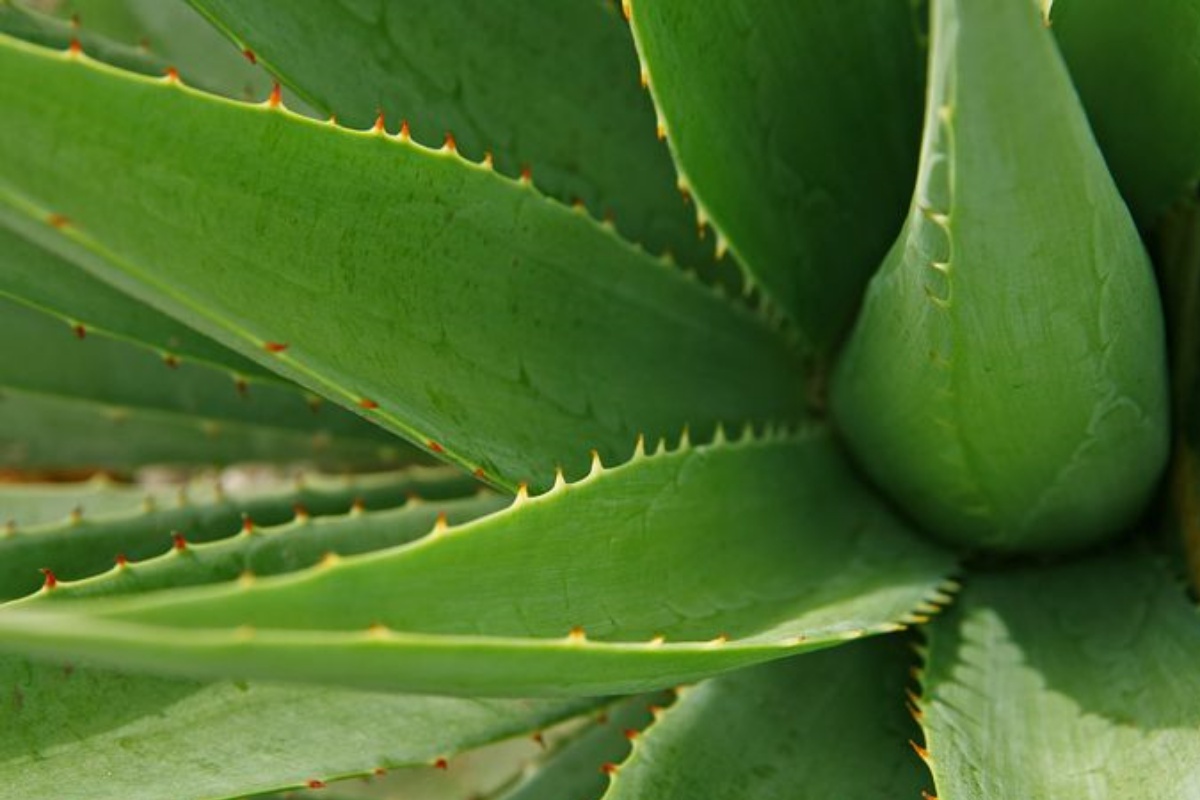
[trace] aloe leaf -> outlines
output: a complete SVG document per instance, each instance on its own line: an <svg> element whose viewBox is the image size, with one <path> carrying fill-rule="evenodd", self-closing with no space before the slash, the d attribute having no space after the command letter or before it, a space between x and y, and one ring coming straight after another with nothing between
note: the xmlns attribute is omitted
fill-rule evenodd
<svg viewBox="0 0 1200 800"><path fill-rule="evenodd" d="M566 203L580 201L597 217L612 213L618 230L656 253L671 251L686 265L712 269L712 243L700 241L691 213L676 188L673 167L665 146L656 139L654 108L639 87L638 68L629 32L610 2L539 0L500 4L487 0L410 0L406 3L305 5L221 0L195 0L192 4L318 109L355 128L369 128L382 111L394 131L406 120L414 140L437 148L451 132L461 153L476 161L491 151L497 171L515 178L528 167L538 188Z"/></svg>
<svg viewBox="0 0 1200 800"><path fill-rule="evenodd" d="M911 4L902 0L843 0L833 3L749 0L634 0L628 3L635 38L666 136L679 169L681 184L694 198L701 222L709 222L764 294L796 324L811 346L828 351L848 327L864 286L901 223L915 172L919 139L923 67Z"/></svg>
<svg viewBox="0 0 1200 800"><path fill-rule="evenodd" d="M192 415L220 423L231 422L294 430L329 439L332 445L341 439L364 440L409 450L389 433L341 409L314 402L296 387L272 384L251 385L243 379L200 365L179 363L171 354L163 355L102 336L79 337L77 331L42 312L0 297L0 366L0 387L55 397L86 400L126 409Z"/></svg>
<svg viewBox="0 0 1200 800"><path fill-rule="evenodd" d="M86 666L41 665L8 656L0 659L0 686L7 700L0 706L0 780L11 797L87 798L95 800L219 800L276 790L321 785L346 777L377 774L387 769L428 764L493 741L534 731L596 707L595 700L555 701L457 699L229 682L202 684L123 675Z"/></svg>
<svg viewBox="0 0 1200 800"><path fill-rule="evenodd" d="M188 327L104 283L62 255L52 252L6 228L3 223L4 213L0 210L0 294L60 317L79 333L98 332L145 345L184 361L195 361L226 369L236 374L255 379L278 379L275 374L256 363L216 343ZM66 241L50 232L42 232L49 238Z"/></svg>
<svg viewBox="0 0 1200 800"><path fill-rule="evenodd" d="M1194 667L1200 657L1200 621L1181 584L1157 558L1135 548L1129 547L1061 567L1033 568L974 576L957 604L928 628L929 645L921 709L930 764L940 798L1011 797L1069 797L1081 800L1118 797L1191 798L1200 794L1200 682Z"/></svg>
<svg viewBox="0 0 1200 800"><path fill-rule="evenodd" d="M118 407L88 399L58 397L0 387L0 466L16 469L128 470L151 464L199 465L210 466L250 461L307 462L334 468L396 465L407 446L368 440L330 441L329 436L262 425L213 420L201 417Z"/></svg>
<svg viewBox="0 0 1200 800"><path fill-rule="evenodd" d="M645 731L674 699L669 695L637 695L616 705L596 721L547 754L543 762L529 766L510 786L492 796L490 800L540 800L544 798L567 797L577 800L599 800L607 788L610 773L628 757L634 739Z"/></svg>
<svg viewBox="0 0 1200 800"><path fill-rule="evenodd" d="M14 78L0 86L0 104L9 122L0 130L0 203L26 212L29 226L45 227L49 208L64 216L61 231L105 259L104 277L310 388L369 413L372 419L502 485L549 486L556 463L573 476L585 471L589 446L611 460L627 457L636 434L674 435L686 421L702 437L720 420L794 419L802 414L802 376L793 354L766 322L623 242L604 227L480 166L374 132L353 132L265 107L237 104L5 38L0 40L0 70ZM149 207L170 211L147 221Z"/></svg>
<svg viewBox="0 0 1200 800"><path fill-rule="evenodd" d="M105 573L76 582L58 583L56 589L29 599L66 599L136 593L235 580L248 573L257 576L275 575L310 567L332 554L342 556L369 552L410 542L445 525L459 525L507 506L509 499L489 492L483 495L435 502L408 500L402 508L313 519L305 511L292 520L274 527L242 526L242 533L209 543L176 545L160 555L140 563L122 563ZM170 536L159 536L159 543L168 542ZM238 528L225 528L227 534ZM123 539L131 538L122 531Z"/></svg>
<svg viewBox="0 0 1200 800"><path fill-rule="evenodd" d="M302 518L400 506L414 496L438 501L471 493L475 482L452 471L411 468L405 471L348 479L308 476L298 479L293 489L233 493L202 484L180 488L176 499L148 495L143 505L110 515L90 506L88 495L79 496L72 514L50 524L10 528L0 538L0 599L10 599L35 590L43 581L42 569L49 569L57 580L82 579L112 567L115 562L151 558L179 546L176 535L192 545L233 536L247 527L283 525L298 515ZM270 556L280 544L249 543L206 550L194 546L174 557L122 568L98 590L85 583L78 590L87 593L103 592L106 585L122 590L183 574L184 582L195 583L230 566L218 556L234 557L243 546L254 564L282 570L289 559L305 558L305 541L310 548L324 542L327 529L316 520L308 520L315 531ZM358 526L367 540L376 540L386 532L374 532L373 516L360 514ZM489 503L479 499L466 508L483 510ZM6 517L6 508L0 504L0 517ZM359 545L345 544L348 551Z"/></svg>
<svg viewBox="0 0 1200 800"><path fill-rule="evenodd" d="M913 654L895 637L882 637L833 650L787 659L713 679L682 691L678 701L636 742L630 759L616 770L605 800L658 797L682 797L710 800L752 797L762 800L787 800L798 797L835 797L841 800L872 800L883 797L918 797L929 776L908 746L917 729L904 708L904 688Z"/></svg>
<svg viewBox="0 0 1200 800"><path fill-rule="evenodd" d="M1195 57L1200 45L1200 7L1189 0L1146 0L1134 4L1115 0L1055 0L1052 8L1051 25L1108 164L1138 223L1146 229L1157 223L1172 202L1195 190L1200 174L1200 61Z"/></svg>
<svg viewBox="0 0 1200 800"><path fill-rule="evenodd" d="M741 440L644 456L531 499L522 494L510 509L400 548L323 563L312 570L220 587L201 587L121 599L72 601L0 611L0 647L51 656L91 657L109 665L197 676L229 676L333 682L349 686L464 694L529 695L622 693L645 690L903 627L928 609L954 560L914 536L858 482L826 433L814 430L802 435Z"/></svg>
<svg viewBox="0 0 1200 800"><path fill-rule="evenodd" d="M169 64L143 48L130 43L122 43L66 21L17 4L8 0L0 0L0 32L43 46L66 49L74 39L93 57L124 69L148 75L162 75Z"/></svg>

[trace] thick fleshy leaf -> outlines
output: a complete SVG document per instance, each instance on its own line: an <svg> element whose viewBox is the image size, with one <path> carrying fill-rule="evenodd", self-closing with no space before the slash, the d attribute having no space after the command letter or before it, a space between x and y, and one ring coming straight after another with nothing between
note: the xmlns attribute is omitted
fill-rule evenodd
<svg viewBox="0 0 1200 800"><path fill-rule="evenodd" d="M693 195L702 222L710 222L766 297L793 320L810 344L823 351L833 347L850 323L863 288L901 224L916 168L920 126L923 61L917 39L914 5L906 0L841 0L825 3L790 0L634 0L627 2L640 55L684 187Z"/></svg>
<svg viewBox="0 0 1200 800"><path fill-rule="evenodd" d="M631 758L617 770L605 800L688 797L694 800L793 800L797 798L837 798L841 800L876 800L884 797L917 798L930 779L908 744L918 730L905 708L904 690L913 658L910 650L895 637L884 637L828 651L791 658L713 679L683 691L676 703L637 741Z"/></svg>
<svg viewBox="0 0 1200 800"><path fill-rule="evenodd" d="M326 562L311 570L223 587L201 587L128 598L35 604L0 612L0 647L53 656L91 657L115 666L202 676L235 676L335 682L348 686L494 695L621 693L665 686L746 665L900 628L935 598L953 559L914 536L858 482L825 432L813 431L797 436L772 436L634 457L631 462L527 500L522 494L512 508L394 550Z"/></svg>
<svg viewBox="0 0 1200 800"><path fill-rule="evenodd" d="M395 465L409 449L405 444L349 439L334 444L324 435L271 426L219 421L193 416L122 408L86 399L64 398L0 388L0 467L25 470L34 469L126 470L152 464L221 465L247 461L312 462L331 468Z"/></svg>
<svg viewBox="0 0 1200 800"><path fill-rule="evenodd" d="M553 701L456 699L228 682L203 684L128 676L80 665L41 665L6 656L0 659L0 688L6 700L0 707L0 781L12 798L86 798L92 800L220 800L279 789L300 788L355 775L370 775L387 768L432 764L455 753L503 738L528 733L596 707L595 700Z"/></svg>
<svg viewBox="0 0 1200 800"><path fill-rule="evenodd" d="M311 520L305 512L286 524L271 527L241 526L242 534L209 543L176 545L163 554L139 563L123 563L106 573L77 582L58 584L54 591L41 594L37 598L56 599L108 596L231 581L250 573L257 576L275 575L310 567L329 555L346 556L397 546L415 540L445 524L455 525L464 523L508 505L509 499L490 492L483 495L432 502L410 500L401 508ZM160 545L171 536L159 536ZM227 535L237 528L226 528Z"/></svg>
<svg viewBox="0 0 1200 800"><path fill-rule="evenodd" d="M1200 620L1182 585L1157 559L1133 547L1060 567L1022 569L972 577L958 603L930 627L922 709L929 759L941 800L1030 797L1093 799L1130 797L1183 800L1200 796L1200 679L1194 666L1200 661Z"/></svg>
<svg viewBox="0 0 1200 800"><path fill-rule="evenodd" d="M103 336L83 336L54 317L0 296L0 388L68 399L82 399L130 411L149 411L192 416L216 423L232 422L300 432L328 440L332 448L342 439L371 441L406 451L409 447L388 432L340 408L316 402L298 387L271 383L251 385L237 376L201 365L185 364L140 347Z"/></svg>
<svg viewBox="0 0 1200 800"><path fill-rule="evenodd" d="M94 506L96 492L77 495L72 512L49 524L14 527L0 537L0 600L14 598L36 589L43 581L42 569L49 569L57 580L81 579L110 568L116 561L151 558L178 546L175 535L192 544L230 537L250 527L280 525L297 517L343 514L353 510L390 508L408 503L410 497L439 500L467 495L475 485L470 478L448 470L415 468L395 473L339 479L317 475L298 478L293 489L229 493L215 484L191 484L170 492L147 493L142 504L135 501L109 515L104 505ZM306 547L283 547L284 552L268 555L281 545L257 541L209 551L194 547L176 556L118 570L115 580L106 580L98 590L85 582L78 591L90 593L133 589L145 582L153 584L183 571L185 584L222 579L243 547L247 558L282 572L289 559L305 558ZM314 530L304 538L310 547L325 541L326 527L310 520ZM18 494L14 510L21 511L20 495L14 490L0 494L0 518L8 518L5 497ZM367 535L375 526L365 521L359 525Z"/></svg>
<svg viewBox="0 0 1200 800"><path fill-rule="evenodd" d="M171 355L183 361L196 361L219 367L246 378L279 380L273 372L215 342L168 316L111 287L59 253L54 253L8 229L3 223L4 213L0 209L0 294L58 316L79 332L97 331L151 347L164 355ZM44 239L61 244L70 242L49 231L43 231ZM73 247L72 255L87 258L87 252Z"/></svg>
<svg viewBox="0 0 1200 800"><path fill-rule="evenodd" d="M1109 166L1139 224L1146 228L1156 224L1172 202L1194 191L1200 174L1200 58L1200 6L1190 0L1054 0L1051 17L1053 30Z"/></svg>
<svg viewBox="0 0 1200 800"><path fill-rule="evenodd" d="M492 152L497 170L514 178L530 167L536 187L565 202L582 201L595 216L612 213L617 229L654 252L672 251L686 266L711 267L712 243L700 240L691 213L676 188L674 172L666 147L656 139L654 109L639 87L637 60L629 33L613 3L545 0L499 3L488 0L409 0L403 3L318 4L196 0L192 3L317 108L355 128L368 128L382 111L395 130L405 119L416 141L435 147L451 132L459 149L472 161Z"/></svg>
<svg viewBox="0 0 1200 800"><path fill-rule="evenodd" d="M0 38L0 105L7 120L0 133L0 202L24 214L29 227L48 224L104 259L103 277L294 379L344 404L365 409L381 424L508 487L524 479L548 487L556 464L581 475L589 446L613 461L626 457L638 432L653 438L676 433L686 421L702 437L720 420L794 419L802 414L803 376L793 353L761 318L629 246L599 224L483 167L376 132L354 132L298 117L268 105L253 107L206 96L172 83L124 74L89 60Z"/></svg>

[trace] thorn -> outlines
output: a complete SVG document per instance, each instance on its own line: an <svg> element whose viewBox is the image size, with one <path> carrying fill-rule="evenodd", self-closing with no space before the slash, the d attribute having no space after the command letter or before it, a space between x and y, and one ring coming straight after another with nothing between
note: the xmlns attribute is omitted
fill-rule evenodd
<svg viewBox="0 0 1200 800"><path fill-rule="evenodd" d="M639 737L641 732L635 729L631 728L626 728L623 732L624 737L629 741L633 741Z"/></svg>
<svg viewBox="0 0 1200 800"><path fill-rule="evenodd" d="M636 440L632 458L640 458L645 457L646 453L645 448L645 439L644 434L639 433Z"/></svg>
<svg viewBox="0 0 1200 800"><path fill-rule="evenodd" d="M50 591L55 589L58 585L58 581L53 571L48 568L41 568L39 571L43 574L44 578L43 587L42 587L44 591Z"/></svg>
<svg viewBox="0 0 1200 800"><path fill-rule="evenodd" d="M365 410L374 410L379 408L378 403L373 400L366 398L361 398L358 402L359 407Z"/></svg>
<svg viewBox="0 0 1200 800"><path fill-rule="evenodd" d="M661 705L653 704L647 705L647 710L656 720L661 717L665 710Z"/></svg>
<svg viewBox="0 0 1200 800"><path fill-rule="evenodd" d="M367 631L368 636L374 639L387 639L391 633L390 629L385 625L378 622L374 622L368 626Z"/></svg>
<svg viewBox="0 0 1200 800"><path fill-rule="evenodd" d="M661 634L657 634L651 638L647 644L652 647L658 647L664 644L666 638Z"/></svg>
<svg viewBox="0 0 1200 800"><path fill-rule="evenodd" d="M486 471L481 467L477 467L473 473L474 477L480 480L484 480L486 477Z"/></svg>
<svg viewBox="0 0 1200 800"><path fill-rule="evenodd" d="M587 641L586 631L580 626L574 626L569 632L567 636L568 641L575 643L582 643Z"/></svg>
<svg viewBox="0 0 1200 800"><path fill-rule="evenodd" d="M174 84L181 83L178 69L172 66L168 66L165 70L165 79L167 83Z"/></svg>
<svg viewBox="0 0 1200 800"><path fill-rule="evenodd" d="M72 329L74 334L78 339L82 340L86 338L87 332L86 327L82 324L75 324Z"/></svg>
<svg viewBox="0 0 1200 800"><path fill-rule="evenodd" d="M938 797L922 789L921 794L922 800L938 800Z"/></svg>
<svg viewBox="0 0 1200 800"><path fill-rule="evenodd" d="M246 569L240 573L237 579L238 585L243 589L248 588L256 582L257 577L253 571Z"/></svg>
<svg viewBox="0 0 1200 800"><path fill-rule="evenodd" d="M375 133L382 134L386 134L385 115L381 107L377 112L377 116L371 130Z"/></svg>
<svg viewBox="0 0 1200 800"><path fill-rule="evenodd" d="M440 511L437 516L431 533L435 535L443 533L449 529L448 517L446 511Z"/></svg>
<svg viewBox="0 0 1200 800"><path fill-rule="evenodd" d="M545 740L543 732L539 731L535 731L531 736L532 740L542 749L545 750L547 746Z"/></svg>
<svg viewBox="0 0 1200 800"><path fill-rule="evenodd" d="M489 170L494 169L494 158L492 153L490 150L485 152L481 164L485 168Z"/></svg>
<svg viewBox="0 0 1200 800"><path fill-rule="evenodd" d="M267 107L273 109L277 109L282 107L282 95L280 83L275 81L269 94L266 103Z"/></svg>
<svg viewBox="0 0 1200 800"><path fill-rule="evenodd" d="M293 506L293 522L300 524L304 524L310 521L311 517L310 513L306 506L300 502L296 502Z"/></svg>
<svg viewBox="0 0 1200 800"><path fill-rule="evenodd" d="M76 506L69 512L68 519L68 524L73 527L80 525L83 520L83 508L80 506Z"/></svg>
<svg viewBox="0 0 1200 800"><path fill-rule="evenodd" d="M556 466L555 471L555 475L553 485L551 491L562 489L567 485L565 477L561 466Z"/></svg>
<svg viewBox="0 0 1200 800"><path fill-rule="evenodd" d="M168 368L175 369L179 367L180 361L176 355L168 353L163 356L164 363Z"/></svg>
<svg viewBox="0 0 1200 800"><path fill-rule="evenodd" d="M599 768L601 773L608 776L614 775L617 771L618 765L612 762L605 762Z"/></svg>
<svg viewBox="0 0 1200 800"><path fill-rule="evenodd" d="M621 0L621 9L623 17L627 22L630 21L632 12L631 9L631 0Z"/></svg>
<svg viewBox="0 0 1200 800"><path fill-rule="evenodd" d="M409 124L407 120L403 120L398 135L401 141L406 142L411 141L411 133Z"/></svg>
<svg viewBox="0 0 1200 800"><path fill-rule="evenodd" d="M365 500L360 496L353 498L349 512L349 516L361 516L365 511Z"/></svg>
<svg viewBox="0 0 1200 800"><path fill-rule="evenodd" d="M341 559L337 553L333 551L326 551L321 557L318 563L319 567L329 568L337 565Z"/></svg>
<svg viewBox="0 0 1200 800"><path fill-rule="evenodd" d="M115 564L117 568L127 568L129 563L128 559L124 553L118 553L115 558Z"/></svg>
<svg viewBox="0 0 1200 800"><path fill-rule="evenodd" d="M372 770L372 774L376 777L381 777L386 776L387 772L386 768L382 767L377 767Z"/></svg>
<svg viewBox="0 0 1200 800"><path fill-rule="evenodd" d="M67 51L68 56L73 57L77 57L83 54L82 46L78 38L72 37L68 46Z"/></svg>
<svg viewBox="0 0 1200 800"><path fill-rule="evenodd" d="M307 788L314 790L318 789L322 789L326 787L326 783L318 779L309 779L306 784Z"/></svg>
<svg viewBox="0 0 1200 800"><path fill-rule="evenodd" d="M249 386L247 382L244 378L239 377L235 379L234 384L235 390L240 397L245 398L249 396Z"/></svg>
<svg viewBox="0 0 1200 800"><path fill-rule="evenodd" d="M17 531L17 526L15 520L9 519L5 521L3 528L4 534L7 537L15 535Z"/></svg>
<svg viewBox="0 0 1200 800"><path fill-rule="evenodd" d="M266 351L270 353L276 354L284 352L288 348L288 344L279 342L266 341L263 346Z"/></svg>
<svg viewBox="0 0 1200 800"><path fill-rule="evenodd" d="M47 218L47 223L52 227L58 230L61 230L70 224L70 220L64 215L56 213L50 213Z"/></svg>
<svg viewBox="0 0 1200 800"><path fill-rule="evenodd" d="M520 177L519 179L522 184L531 185L532 181L532 171L530 165L523 165L520 170Z"/></svg>
<svg viewBox="0 0 1200 800"><path fill-rule="evenodd" d="M681 433L678 449L683 450L690 448L691 444L690 439L690 433L689 426L685 424Z"/></svg>
<svg viewBox="0 0 1200 800"><path fill-rule="evenodd" d="M592 449L590 452L591 462L588 477L592 477L598 475L603 472L603 465L598 450Z"/></svg>
<svg viewBox="0 0 1200 800"><path fill-rule="evenodd" d="M428 448L431 452L439 454L444 453L444 449L442 445L436 441L432 440L428 440L426 444Z"/></svg>
<svg viewBox="0 0 1200 800"><path fill-rule="evenodd" d="M252 50L248 48L244 48L242 52L243 56L253 65L257 65L257 59L256 55Z"/></svg>
<svg viewBox="0 0 1200 800"><path fill-rule="evenodd" d="M660 119L656 124L656 135L657 139L661 141L665 141L666 137L666 130L665 125Z"/></svg>
<svg viewBox="0 0 1200 800"><path fill-rule="evenodd" d="M729 640L728 634L720 633L706 644L713 646L718 646L726 644Z"/></svg>
<svg viewBox="0 0 1200 800"><path fill-rule="evenodd" d="M177 551L185 551L187 548L187 542L183 534L177 531L172 533L172 537L173 549Z"/></svg>
<svg viewBox="0 0 1200 800"><path fill-rule="evenodd" d="M923 747L915 742L914 740L910 739L909 744L918 756L927 764L929 763L930 759L929 752Z"/></svg>
<svg viewBox="0 0 1200 800"><path fill-rule="evenodd" d="M639 73L639 79L640 85L642 89L649 89L649 75L646 69L642 68Z"/></svg>
<svg viewBox="0 0 1200 800"><path fill-rule="evenodd" d="M242 519L241 532L245 534L252 534L255 530L255 524L251 516L247 513L242 513Z"/></svg>
<svg viewBox="0 0 1200 800"><path fill-rule="evenodd" d="M434 768L445 771L448 770L448 762L446 758L439 758L433 763Z"/></svg>
<svg viewBox="0 0 1200 800"><path fill-rule="evenodd" d="M457 144L454 135L448 130L445 135L444 141L442 147L442 151L457 154Z"/></svg>
<svg viewBox="0 0 1200 800"><path fill-rule="evenodd" d="M528 501L529 499L528 486L527 482L522 481L518 484L518 488L512 504L510 508L516 507Z"/></svg>

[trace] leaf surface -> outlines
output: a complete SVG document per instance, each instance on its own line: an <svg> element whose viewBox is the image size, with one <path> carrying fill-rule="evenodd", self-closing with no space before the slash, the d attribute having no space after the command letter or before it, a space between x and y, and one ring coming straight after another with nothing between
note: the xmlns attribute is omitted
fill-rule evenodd
<svg viewBox="0 0 1200 800"><path fill-rule="evenodd" d="M617 770L604 800L681 797L699 800L785 800L832 797L842 800L873 800L884 797L918 797L929 776L908 745L917 730L904 707L904 688L913 656L897 637L881 637L827 651L794 657L715 678L684 690L674 705L636 741L632 757Z"/></svg>
<svg viewBox="0 0 1200 800"><path fill-rule="evenodd" d="M0 611L0 647L45 655L90 657L117 666L192 675L284 678L399 690L501 695L622 693L658 687L898 628L937 598L952 557L915 537L859 484L825 432L811 431L802 435L745 440L646 456L529 500L520 495L512 508L404 547L332 562L298 573L227 587L201 587L121 599L72 601Z"/></svg>
<svg viewBox="0 0 1200 800"><path fill-rule="evenodd" d="M394 131L406 120L416 141L437 148L451 132L460 151L476 162L489 150L499 171L514 178L528 167L538 188L566 203L582 201L597 218L611 212L618 230L655 253L671 250L686 265L712 269L712 243L700 241L690 212L676 188L673 166L665 146L656 139L654 108L639 87L638 66L629 33L612 2L539 0L500 4L487 0L409 0L405 2L334 2L316 5L218 0L194 0L194 5L317 108L354 128L369 128L382 110Z"/></svg>
<svg viewBox="0 0 1200 800"><path fill-rule="evenodd" d="M1155 558L1133 547L1060 567L1026 569L973 576L955 607L928 628L929 645L921 709L932 770L941 800L989 797L1068 797L1087 800L1118 797L1191 798L1200 794L1200 682L1194 667L1200 657L1200 622L1182 584Z"/></svg>
<svg viewBox="0 0 1200 800"><path fill-rule="evenodd" d="M915 172L919 140L923 66L912 3L899 0L820 3L779 0L634 0L628 4L638 48L683 185L693 195L702 222L710 222L744 268L748 276L818 350L830 350L849 326L863 288L901 223Z"/></svg>
<svg viewBox="0 0 1200 800"><path fill-rule="evenodd" d="M481 166L373 132L352 132L268 107L237 104L5 38L0 40L0 70L14 78L0 86L0 105L9 121L0 131L0 200L35 228L65 217L60 231L103 259L102 277L321 394L369 412L377 422L504 485L548 486L557 463L574 476L585 470L589 447L611 460L626 458L638 433L673 436L686 422L702 437L719 421L794 420L802 414L803 374L792 351L766 322L623 242L599 224Z"/></svg>

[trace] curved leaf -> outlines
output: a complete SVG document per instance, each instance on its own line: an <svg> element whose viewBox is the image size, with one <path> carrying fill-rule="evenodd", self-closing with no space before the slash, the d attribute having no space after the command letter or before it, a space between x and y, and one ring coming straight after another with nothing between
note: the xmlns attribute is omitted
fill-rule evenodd
<svg viewBox="0 0 1200 800"><path fill-rule="evenodd" d="M126 75L92 61L0 38L0 70L13 78L0 84L0 105L8 121L0 130L0 202L22 212L31 228L55 223L62 234L90 247L105 263L103 277L278 371L346 405L362 407L381 424L504 485L548 486L556 463L575 476L585 470L588 446L610 459L625 458L637 432L652 437L673 434L686 422L702 437L720 420L797 419L802 413L803 378L795 357L767 323L624 243L600 225L480 166L373 132L356 133L265 107L246 106L195 93L172 83Z"/></svg>
<svg viewBox="0 0 1200 800"><path fill-rule="evenodd" d="M86 656L111 665L195 675L230 675L335 682L353 686L474 694L593 694L644 690L902 627L934 596L953 562L948 554L916 538L858 483L826 434L813 432L797 438L768 437L644 456L530 500L523 496L508 510L396 549L325 563L312 570L224 587L200 587L124 599L71 601L0 611L0 647L50 655Z"/></svg>
<svg viewBox="0 0 1200 800"><path fill-rule="evenodd" d="M886 797L918 797L929 777L908 744L917 731L904 706L904 688L913 656L897 637L882 637L829 651L795 657L712 679L682 692L676 703L637 741L631 758L617 770L604 800L687 797L696 800L792 800L799 797L869 800Z"/></svg>
<svg viewBox="0 0 1200 800"><path fill-rule="evenodd" d="M634 0L628 2L637 46L684 186L693 194L702 223L709 220L747 272L747 278L792 319L812 347L828 352L847 329L864 287L901 224L915 174L920 133L923 62L916 35L913 4L905 0L839 0L835 3L774 0Z"/></svg>
<svg viewBox="0 0 1200 800"><path fill-rule="evenodd" d="M930 763L942 800L985 797L1068 797L1086 800L1120 797L1148 797L1183 800L1200 795L1200 679L1194 666L1200 661L1200 621L1182 586L1157 559L1133 547L1061 567L1035 568L974 576L958 603L928 628L929 646L921 705Z"/></svg>
<svg viewBox="0 0 1200 800"><path fill-rule="evenodd" d="M404 2L293 4L215 0L192 0L194 5L313 105L353 128L368 128L383 110L395 130L406 119L415 140L436 148L451 131L459 148L472 161L491 151L498 171L514 178L529 167L538 188L566 203L582 201L596 217L612 212L617 229L655 252L672 251L686 265L711 268L712 245L700 240L692 216L676 188L673 167L665 146L656 138L653 105L639 89L637 63L629 33L612 2L595 1L563 3L558 0L524 0L519 3L496 3L491 0L408 0Z"/></svg>

